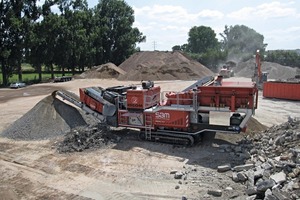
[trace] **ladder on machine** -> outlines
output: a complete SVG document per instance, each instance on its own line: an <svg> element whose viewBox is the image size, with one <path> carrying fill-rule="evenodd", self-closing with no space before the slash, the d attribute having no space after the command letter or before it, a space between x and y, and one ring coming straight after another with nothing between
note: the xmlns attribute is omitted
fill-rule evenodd
<svg viewBox="0 0 300 200"><path fill-rule="evenodd" d="M152 122L152 116L147 114L145 116L145 139L147 140L151 140L151 136Z"/></svg>

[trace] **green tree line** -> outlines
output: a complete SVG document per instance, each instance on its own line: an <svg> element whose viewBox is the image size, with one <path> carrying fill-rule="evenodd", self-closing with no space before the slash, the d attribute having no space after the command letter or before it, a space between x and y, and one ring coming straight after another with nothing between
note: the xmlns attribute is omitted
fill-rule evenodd
<svg viewBox="0 0 300 200"><path fill-rule="evenodd" d="M222 39L219 41L216 34L212 28L204 26L195 26L191 28L188 34L188 39L187 44L173 46L173 50L179 50L183 51L209 68L215 71L218 69L218 65L223 64L227 61L236 61L234 62L244 61L250 58L254 55L257 50L260 50L260 52L265 52L266 44L264 44L264 36L258 33L254 30L246 26L242 25L228 26L226 25L223 33L220 34Z"/></svg>
<svg viewBox="0 0 300 200"><path fill-rule="evenodd" d="M264 36L253 29L243 25L227 26L226 24L224 31L220 35L222 39L219 41L216 34L211 27L201 26L195 26L191 28L188 34L188 40L186 44L173 46L173 50L180 50L186 53L206 66L214 71L217 71L220 64L224 64L228 61L232 61L236 62L245 61L253 57L258 49L260 50L261 58L266 61L280 63L278 64L287 65L293 67L300 67L300 54L295 50L283 51L285 50L266 51L267 44L264 43Z"/></svg>
<svg viewBox="0 0 300 200"><path fill-rule="evenodd" d="M290 50L275 50L271 51L271 50L266 52L264 60L270 62L275 62L280 64L283 65L300 68L300 53L296 52L298 51Z"/></svg>
<svg viewBox="0 0 300 200"><path fill-rule="evenodd" d="M73 72L89 67L109 62L113 62L117 65L121 63L137 50L136 44L145 41L146 37L136 28L132 27L134 20L134 11L124 0L99 0L98 4L93 8L89 8L86 0L45 0L43 5L38 4L38 0L1 0L0 5L0 58L3 83L5 86L14 72L17 72L20 82L22 78L21 62L26 62L31 64L39 74L39 80L42 80L42 66L45 66L52 74L52 78L54 78L54 66L59 70L63 72L67 69ZM59 9L59 12L52 12L55 7Z"/></svg>

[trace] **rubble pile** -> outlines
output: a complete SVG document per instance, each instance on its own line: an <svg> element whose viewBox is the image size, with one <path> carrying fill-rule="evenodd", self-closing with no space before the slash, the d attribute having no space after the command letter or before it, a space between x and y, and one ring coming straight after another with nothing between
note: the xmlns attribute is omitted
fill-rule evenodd
<svg viewBox="0 0 300 200"><path fill-rule="evenodd" d="M232 169L232 180L246 185L246 194L249 196L248 199L277 199L281 200L288 199L300 199L300 120L294 119L289 119L288 122L272 127L267 130L251 136L247 136L246 138L239 142L239 148L232 149L229 145L219 146L225 150L232 153L236 156L243 156L246 161L244 165L236 166L232 168L230 165L218 166L218 172L223 172Z"/></svg>
<svg viewBox="0 0 300 200"><path fill-rule="evenodd" d="M120 141L119 137L113 134L104 126L93 127L85 126L81 126L73 129L70 132L66 133L64 140L58 144L58 150L60 153L73 152L79 152L83 151L87 149L94 149L107 147L116 143Z"/></svg>

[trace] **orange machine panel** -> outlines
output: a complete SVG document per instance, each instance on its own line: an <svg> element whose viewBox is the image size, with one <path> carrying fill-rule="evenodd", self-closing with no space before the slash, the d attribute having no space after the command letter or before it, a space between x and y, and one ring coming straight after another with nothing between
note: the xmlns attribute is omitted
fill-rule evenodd
<svg viewBox="0 0 300 200"><path fill-rule="evenodd" d="M127 108L130 109L144 109L149 108L153 106L158 104L160 100L160 94L161 88L158 86L147 89L133 89L127 90L127 96L126 94L127 100Z"/></svg>
<svg viewBox="0 0 300 200"><path fill-rule="evenodd" d="M247 83L223 82L223 86L203 86L197 87L200 91L198 95L198 99L200 106L221 107L229 107L232 112L239 108L243 108L254 109L257 107L257 89L254 83Z"/></svg>
<svg viewBox="0 0 300 200"><path fill-rule="evenodd" d="M188 92L177 92L179 93L174 92L170 92L165 95L167 98L166 106L167 105L175 104L184 105L192 105L193 101L193 93L190 91L186 91Z"/></svg>
<svg viewBox="0 0 300 200"><path fill-rule="evenodd" d="M190 120L189 116L189 112L185 111L167 110L161 110L154 113L154 123L156 127L163 126L163 127L180 128L186 128L189 126Z"/></svg>
<svg viewBox="0 0 300 200"><path fill-rule="evenodd" d="M103 111L103 104L102 104L98 101L89 96L84 92L84 88L80 88L79 90L80 96L80 101L85 104L93 110L98 111L96 112L102 113Z"/></svg>
<svg viewBox="0 0 300 200"><path fill-rule="evenodd" d="M300 100L300 83L282 82L265 82L263 85L263 97L270 98L275 98L291 100Z"/></svg>

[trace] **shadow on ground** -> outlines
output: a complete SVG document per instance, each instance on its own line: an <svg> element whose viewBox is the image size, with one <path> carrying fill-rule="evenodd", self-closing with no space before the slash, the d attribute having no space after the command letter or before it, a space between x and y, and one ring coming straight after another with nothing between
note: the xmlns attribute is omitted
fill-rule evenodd
<svg viewBox="0 0 300 200"><path fill-rule="evenodd" d="M228 134L225 136L221 133L217 133L215 138L211 138L208 140L201 141L193 146L189 147L181 145L176 145L165 143L146 141L139 139L139 131L125 129L121 131L114 131L113 134L115 134L122 138L114 147L114 149L125 151L129 151L135 148L140 148L146 150L151 157L151 153L156 154L157 153L174 157L186 164L193 165L198 165L204 167L215 169L221 165L227 164L231 164L232 167L238 165L244 164L245 160L237 156L236 156L234 152L227 152L220 146L229 146L233 149L239 145L235 142L238 140L236 134ZM236 138L233 139L232 140L231 136ZM242 136L238 136L238 138L242 138Z"/></svg>

